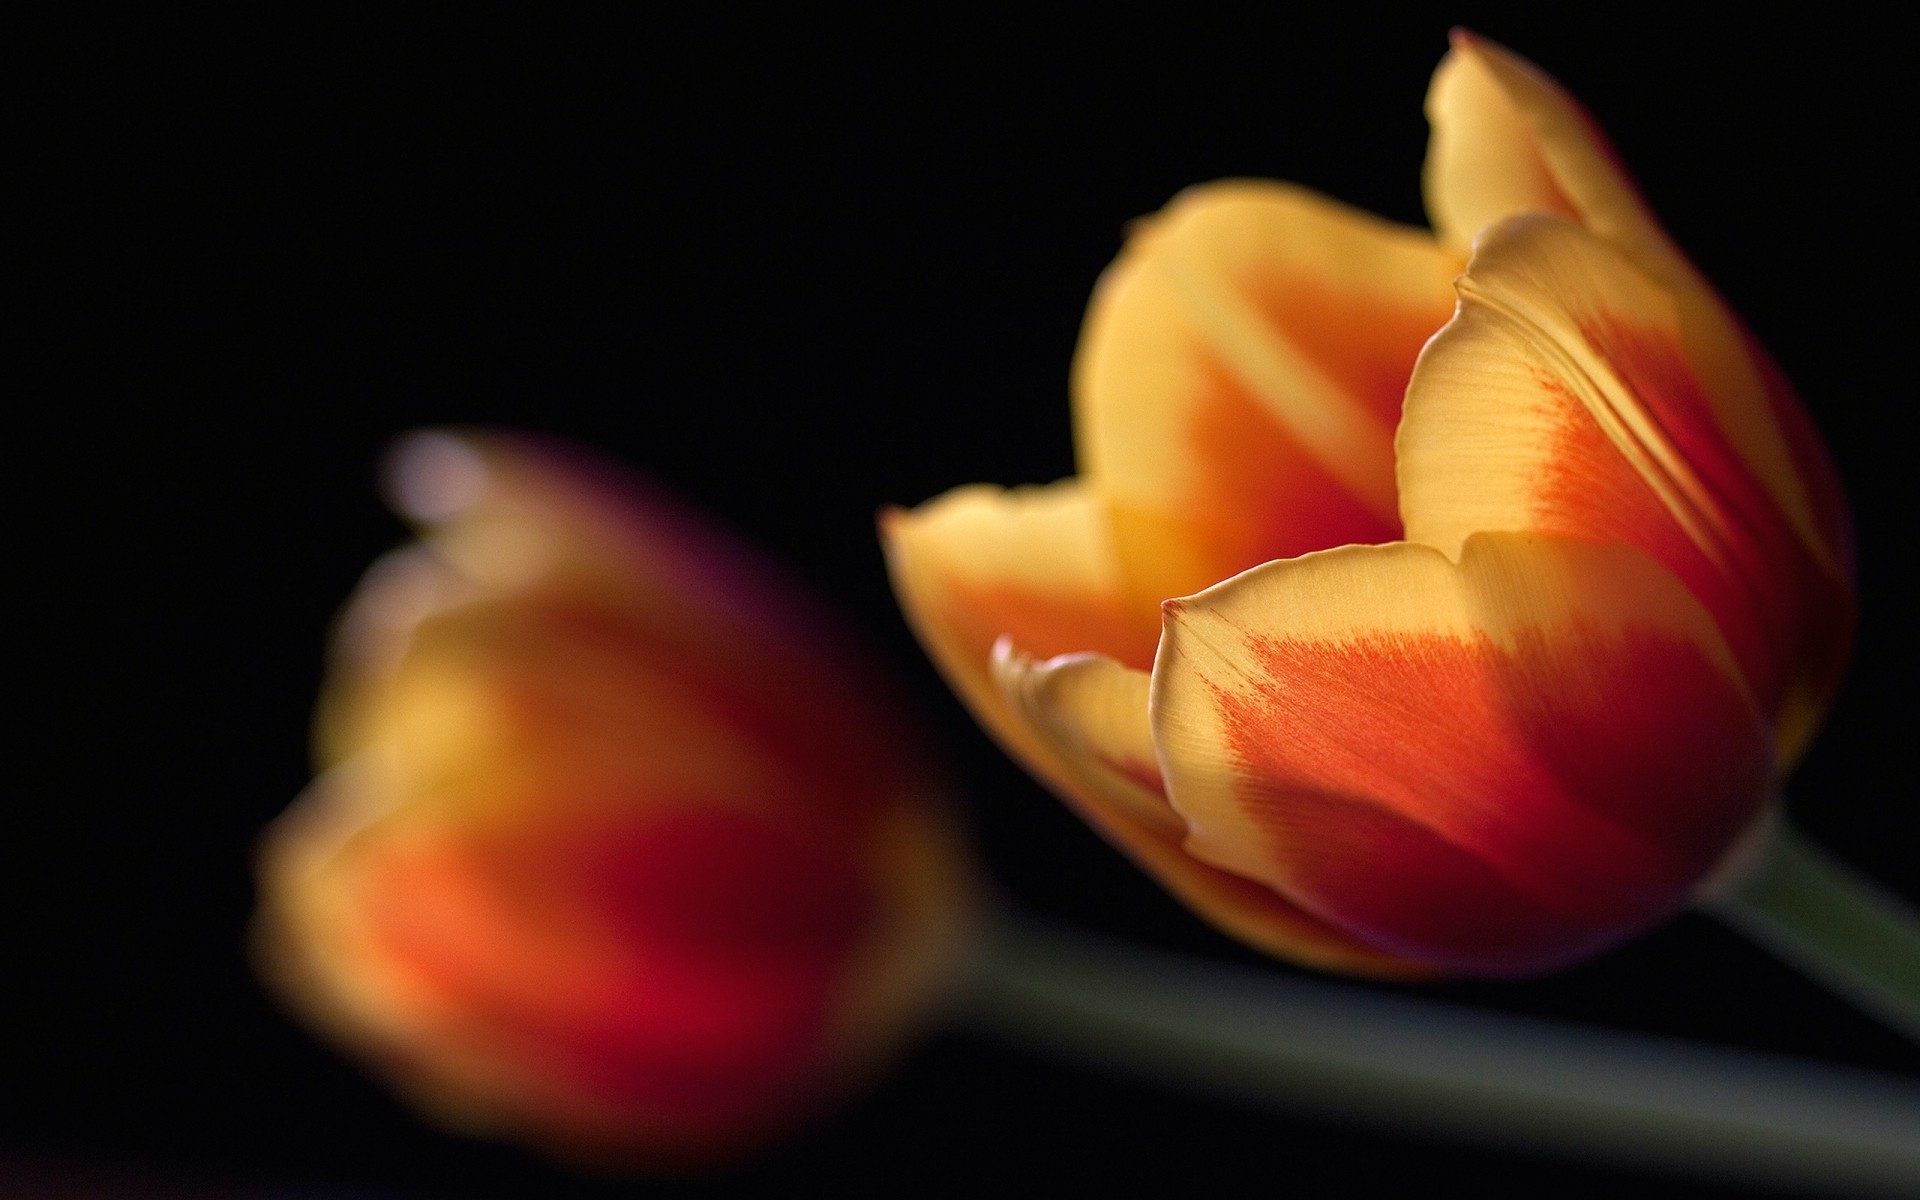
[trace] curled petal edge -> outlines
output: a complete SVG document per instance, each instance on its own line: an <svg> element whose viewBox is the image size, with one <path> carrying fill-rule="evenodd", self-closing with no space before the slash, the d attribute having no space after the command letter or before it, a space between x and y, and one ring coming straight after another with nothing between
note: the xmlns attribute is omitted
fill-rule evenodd
<svg viewBox="0 0 1920 1200"><path fill-rule="evenodd" d="M1150 676L1095 654L1063 655L1042 662L1021 653L1005 638L994 651L993 674L1011 710L1048 752L1053 788L1092 826L1193 910L1234 938L1275 955L1328 970L1379 978L1413 979L1432 974L1427 969L1369 945L1326 923L1262 884L1212 866L1187 851L1187 824L1167 803L1159 775L1148 707Z"/></svg>

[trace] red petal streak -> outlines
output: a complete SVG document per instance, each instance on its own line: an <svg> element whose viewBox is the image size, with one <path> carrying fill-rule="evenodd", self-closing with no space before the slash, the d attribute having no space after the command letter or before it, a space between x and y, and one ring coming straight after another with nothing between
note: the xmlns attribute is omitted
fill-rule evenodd
<svg viewBox="0 0 1920 1200"><path fill-rule="evenodd" d="M865 928L871 901L853 863L746 814L708 810L559 831L532 822L510 830L395 848L370 864L363 897L375 954L416 992L425 1033L447 1038L504 1080L532 1120L556 1120L551 1104L590 1109L616 1131L624 1114L646 1116L635 1128L677 1129L689 1135L748 1124L803 1092L821 1038L833 986Z"/></svg>
<svg viewBox="0 0 1920 1200"><path fill-rule="evenodd" d="M1484 232L1464 278L1456 318L1431 341L1416 370L1397 447L1408 538L1450 551L1477 530L1520 530L1632 546L1652 556L1702 602L1733 652L1755 699L1774 727L1783 764L1803 746L1832 690L1850 627L1851 588L1839 563L1843 541L1830 554L1820 541L1845 525L1836 491L1811 472L1804 513L1777 481L1819 451L1791 427L1761 428L1791 401L1745 361L1729 362L1689 321L1689 307L1593 235L1548 216L1517 217ZM1749 450L1770 445L1780 453L1770 475L1759 471Z"/></svg>
<svg viewBox="0 0 1920 1200"><path fill-rule="evenodd" d="M1263 562L1341 545L1395 540L1400 534L1397 521L1382 519L1345 488L1222 366L1209 364L1209 394L1189 425L1190 454L1208 467L1194 482L1190 508L1198 534L1214 550L1211 575L1168 590L1169 595L1188 594ZM1396 418L1407 375L1401 374L1391 409Z"/></svg>
<svg viewBox="0 0 1920 1200"><path fill-rule="evenodd" d="M1606 428L1557 381L1542 378L1542 386L1562 397L1570 416L1540 489L1534 526L1545 531L1624 541L1641 547L1678 575L1715 615L1767 711L1776 715L1794 686L1789 674L1810 659L1804 641L1827 639L1846 606L1769 495L1743 463L1712 416L1711 403L1674 338L1614 314L1598 313L1578 320L1580 334L1638 402L1645 431L1609 412Z"/></svg>
<svg viewBox="0 0 1920 1200"><path fill-rule="evenodd" d="M1445 293L1436 294L1432 303L1413 307L1396 305L1381 296L1357 290L1347 281L1332 282L1308 273L1261 280L1250 289L1251 299L1276 334L1374 414L1391 430L1398 422L1409 376L1421 348L1451 314L1451 300Z"/></svg>
<svg viewBox="0 0 1920 1200"><path fill-rule="evenodd" d="M1213 690L1224 717L1244 808L1271 836L1270 852L1286 890L1307 907L1382 948L1450 971L1499 974L1541 971L1575 960L1669 915L1747 821L1765 787L1771 763L1740 691L1692 644L1641 631L1617 637L1576 620L1552 633L1523 629L1510 649L1485 637L1393 634L1337 645L1315 640L1256 639L1253 691Z"/></svg>

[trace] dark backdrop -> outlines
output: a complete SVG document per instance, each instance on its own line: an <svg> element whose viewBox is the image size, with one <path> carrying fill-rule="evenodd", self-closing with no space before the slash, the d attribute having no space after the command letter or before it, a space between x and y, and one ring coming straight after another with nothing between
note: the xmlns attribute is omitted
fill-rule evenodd
<svg viewBox="0 0 1920 1200"><path fill-rule="evenodd" d="M1571 1196L1731 1194L1353 1127L1314 1114L1269 1115L1091 1076L956 1036L933 1038L880 1094L757 1164L710 1180L639 1184L570 1176L521 1151L442 1137L275 1012L241 957L251 840L306 780L305 727L328 619L367 562L402 536L370 486L378 451L396 432L429 423L498 423L565 434L650 471L787 559L865 628L919 703L973 801L978 841L1010 894L1048 915L1227 960L1251 959L1174 906L994 752L927 668L893 609L870 528L874 510L968 481L1041 482L1072 472L1064 381L1083 302L1127 222L1190 183L1232 174L1292 178L1400 220L1420 221L1421 99L1450 23L1467 23L1537 59L1589 102L1673 230L1797 378L1846 475L1858 519L1865 620L1848 689L1789 794L1804 828L1873 875L1918 896L1911 604L1897 575L1911 555L1912 199L1890 180L1912 166L1913 79L1905 41L1843 23L1719 24L1427 6L1287 5L1075 19L957 6L879 18L717 11L699 18L603 4L407 4L351 12L237 4L220 13L78 11L17 41L25 155L9 173L30 211L8 234L29 306L9 433L18 492L9 523L20 681L3 880L8 962L0 1050L0 1173L88 1162L164 1178L417 1197L711 1194L873 1184L894 1192L1075 1189L1121 1179L1146 1190L1362 1193L1440 1176ZM1429 989L1471 1003L1918 1072L1915 1050L1717 928L1688 917L1593 964L1540 983Z"/></svg>

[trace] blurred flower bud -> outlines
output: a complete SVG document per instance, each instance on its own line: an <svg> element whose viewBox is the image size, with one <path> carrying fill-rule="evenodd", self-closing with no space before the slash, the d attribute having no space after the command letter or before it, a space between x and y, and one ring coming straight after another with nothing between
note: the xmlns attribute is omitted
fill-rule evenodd
<svg viewBox="0 0 1920 1200"><path fill-rule="evenodd" d="M963 955L970 902L970 868L911 731L900 725L883 686L791 582L688 512L573 451L517 436L425 433L402 444L393 468L395 500L424 536L375 566L343 613L318 720L319 779L264 838L257 945L262 970L301 1014L376 1067L428 1113L462 1130L519 1137L568 1156L673 1166L751 1149L880 1069L926 1021Z"/></svg>

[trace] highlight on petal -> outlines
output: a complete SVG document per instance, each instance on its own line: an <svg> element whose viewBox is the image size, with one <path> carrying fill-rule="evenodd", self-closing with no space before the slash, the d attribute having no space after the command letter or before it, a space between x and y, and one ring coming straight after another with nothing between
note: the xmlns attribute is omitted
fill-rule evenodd
<svg viewBox="0 0 1920 1200"><path fill-rule="evenodd" d="M257 945L262 971L299 1013L364 1057L427 1110L460 1127L531 1139L547 1150L625 1165L688 1162L746 1149L786 1130L896 1055L952 981L969 927L971 883L966 857L917 742L875 674L814 603L772 567L680 506L574 451L520 436L436 433L406 444L397 460L397 502L425 526L422 540L377 565L342 617L319 723L320 778L262 840Z"/></svg>
<svg viewBox="0 0 1920 1200"><path fill-rule="evenodd" d="M1773 774L1769 735L1710 616L1670 574L1634 549L1536 535L1483 533L1466 540L1458 564L1426 545L1351 547L1265 565L1190 599L1170 603L1152 694L1154 729L1171 804L1189 823L1188 849L1198 858L1266 886L1338 929L1388 952L1452 973L1503 975L1551 970L1614 943L1672 913L1738 834L1761 814Z"/></svg>
<svg viewBox="0 0 1920 1200"><path fill-rule="evenodd" d="M1408 376L1420 348L1450 315L1450 282L1461 262L1420 230L1400 227L1286 184L1228 180L1191 189L1134 228L1121 255L1102 278L1090 305L1074 367L1075 429L1083 478L1112 505L1115 544L1134 600L1150 608L1169 595L1185 594L1263 561L1350 542L1376 542L1398 536L1391 442Z"/></svg>
<svg viewBox="0 0 1920 1200"><path fill-rule="evenodd" d="M1484 233L1459 289L1458 315L1429 345L1415 371L1398 440L1402 508L1408 538L1454 554L1477 529L1527 530L1636 545L1677 575L1716 617L1761 704L1778 727L1783 761L1791 762L1809 738L1837 682L1849 638L1850 586L1831 559L1823 558L1748 464L1721 417L1702 372L1689 357L1684 316L1675 298L1603 240L1563 220L1532 215L1509 220Z"/></svg>
<svg viewBox="0 0 1920 1200"><path fill-rule="evenodd" d="M1187 905L1232 936L1274 954L1327 969L1382 978L1407 978L1427 974L1423 967L1378 951L1306 912L1271 890L1196 859L1185 850L1186 822L1166 803L1148 710L1149 675L1094 654L1064 655L1041 662L1021 653L1004 639L995 649L994 675L1015 717L1046 750L1057 792L1092 826Z"/></svg>

